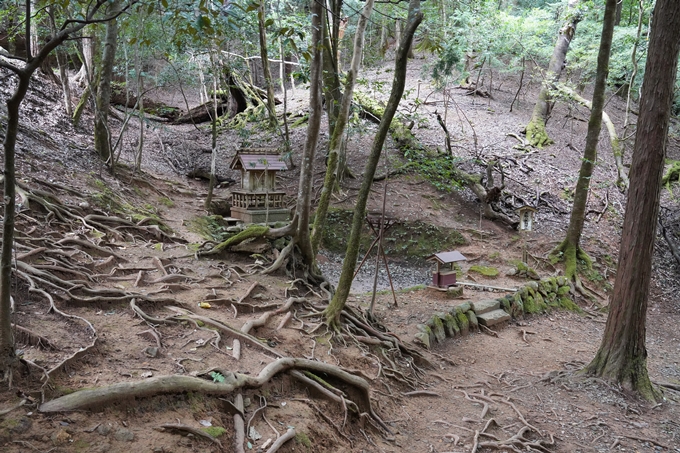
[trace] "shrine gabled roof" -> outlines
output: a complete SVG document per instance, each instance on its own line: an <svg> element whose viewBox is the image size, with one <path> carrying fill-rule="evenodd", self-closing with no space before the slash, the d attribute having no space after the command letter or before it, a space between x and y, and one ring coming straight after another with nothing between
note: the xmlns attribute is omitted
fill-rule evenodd
<svg viewBox="0 0 680 453"><path fill-rule="evenodd" d="M232 169L259 170L278 171L283 170L287 170L287 166L280 155L272 154L237 154L232 161L230 168Z"/></svg>
<svg viewBox="0 0 680 453"><path fill-rule="evenodd" d="M449 252L441 252L433 255L428 258L428 260L435 260L442 264L447 264L460 261L466 261L467 259L460 252L456 251L451 251Z"/></svg>

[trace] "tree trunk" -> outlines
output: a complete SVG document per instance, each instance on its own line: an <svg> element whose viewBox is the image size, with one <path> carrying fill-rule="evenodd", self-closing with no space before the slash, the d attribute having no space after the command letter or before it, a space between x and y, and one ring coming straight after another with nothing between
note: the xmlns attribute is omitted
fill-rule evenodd
<svg viewBox="0 0 680 453"><path fill-rule="evenodd" d="M318 251L324 227L331 194L335 187L338 165L338 156L342 146L350 111L354 88L362 56L365 29L374 5L374 0L367 0L359 18L355 33L354 46L351 66L346 76L345 90L333 131L331 135L329 146L329 155L323 189L316 212L312 238L312 244L315 256Z"/></svg>
<svg viewBox="0 0 680 453"><path fill-rule="evenodd" d="M342 0L332 0L329 13L323 13L327 16L332 18L324 28L323 41L324 45L323 66L323 88L328 119L329 131L333 131L335 127L335 123L338 116L342 98L342 94L338 68L337 55L336 51L337 47L336 43L338 37L339 27L335 23L340 21L340 17Z"/></svg>
<svg viewBox="0 0 680 453"><path fill-rule="evenodd" d="M577 256L590 263L589 258L580 250L580 240L584 225L589 186L597 156L597 148L601 127L606 87L614 26L614 18L617 0L607 0L606 3L598 59L596 78L585 146L584 154L574 195L574 201L571 212L570 221L565 240L554 251L562 251L565 264L565 273L568 278L575 278L577 269Z"/></svg>
<svg viewBox="0 0 680 453"><path fill-rule="evenodd" d="M260 49L260 54L262 62L263 71L267 96L267 106L269 121L269 126L273 128L278 125L276 114L275 101L274 86L272 82L272 76L268 57L266 31L265 30L265 0L260 0L258 8L258 22Z"/></svg>
<svg viewBox="0 0 680 453"><path fill-rule="evenodd" d="M548 68L544 78L541 90L533 111L532 117L526 128L526 136L529 143L540 148L552 143L547 134L545 126L550 110L550 103L551 99L550 92L554 87L554 85L559 79L566 60L566 56L572 39L576 30L576 26L581 19L581 14L575 9L578 5L578 0L570 0L567 12L567 21L560 30Z"/></svg>
<svg viewBox="0 0 680 453"><path fill-rule="evenodd" d="M111 158L111 152L110 133L108 125L108 113L110 106L111 86L117 43L118 27L116 19L113 19L106 24L106 33L98 89L97 87L94 139L95 149L103 161L109 162ZM110 7L110 11L114 14L120 11L121 5L120 0L113 0Z"/></svg>
<svg viewBox="0 0 680 453"><path fill-rule="evenodd" d="M80 69L74 78L74 81L82 86L88 86L93 74L92 72L94 66L95 40L97 35L93 33L90 35L83 35L81 40L82 46L82 64Z"/></svg>
<svg viewBox="0 0 680 453"><path fill-rule="evenodd" d="M646 367L647 352L645 347L647 302L658 216L661 181L664 165L665 151L680 45L680 3L675 0L658 0L655 8L640 104L640 113L630 176L630 186L623 226L617 274L603 339L595 358L584 370L588 374L596 375L620 384L625 388L635 391L650 401L658 400L660 396L651 384Z"/></svg>
<svg viewBox="0 0 680 453"><path fill-rule="evenodd" d="M313 0L311 9L312 19L312 44L313 54L310 72L310 113L304 151L301 162L299 189L297 199L296 216L298 221L295 239L301 252L303 263L308 266L313 278L315 273L314 265L315 257L311 242L309 229L310 217L314 158L318 140L322 114L322 104L321 83L324 54L322 43L326 17L320 2Z"/></svg>
<svg viewBox="0 0 680 453"><path fill-rule="evenodd" d="M407 62L407 56L416 30L424 17L420 7L420 0L410 0L407 21L402 40L396 53L394 77L390 96L374 139L364 172L362 184L356 202L347 249L337 290L330 304L324 311L324 315L329 326L337 327L340 313L344 308L350 289L357 260L360 238L360 234L365 214L368 197L384 143L404 90L405 85Z"/></svg>
<svg viewBox="0 0 680 453"><path fill-rule="evenodd" d="M2 252L0 260L0 366L5 378L15 360L14 341L11 325L11 290L12 254L14 234L16 194L15 187L16 183L15 166L15 149L18 130L19 112L20 105L28 89L31 74L19 74L19 83L14 94L7 102L7 123L4 144L5 163L4 172L4 206Z"/></svg>
<svg viewBox="0 0 680 453"><path fill-rule="evenodd" d="M70 83L68 71L68 56L59 49L56 53L57 62L60 75L60 81L62 85L66 113L70 118L73 114L73 110L71 100L71 96ZM52 5L48 7L48 11L50 22L51 37L56 36L57 32L55 17L54 6Z"/></svg>

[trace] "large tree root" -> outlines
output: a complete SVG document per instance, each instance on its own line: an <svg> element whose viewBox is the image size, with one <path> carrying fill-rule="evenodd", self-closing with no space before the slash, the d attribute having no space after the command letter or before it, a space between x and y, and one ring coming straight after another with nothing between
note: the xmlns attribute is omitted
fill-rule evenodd
<svg viewBox="0 0 680 453"><path fill-rule="evenodd" d="M146 379L142 381L119 383L93 389L84 389L44 403L38 408L42 412L64 412L104 406L128 399L147 397L169 393L196 392L221 396L228 395L241 388L260 388L280 373L291 370L304 370L326 374L356 388L360 392L361 398L360 405L378 425L388 432L389 428L373 410L369 391L370 387L367 381L336 366L311 360L296 358L281 358L269 363L256 377L236 372L223 372L224 382L214 382L192 376L162 376Z"/></svg>

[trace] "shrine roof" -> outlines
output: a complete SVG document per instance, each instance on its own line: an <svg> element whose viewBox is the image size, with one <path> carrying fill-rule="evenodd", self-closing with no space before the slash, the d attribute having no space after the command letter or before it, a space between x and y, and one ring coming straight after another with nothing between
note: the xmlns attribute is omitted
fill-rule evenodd
<svg viewBox="0 0 680 453"><path fill-rule="evenodd" d="M461 261L468 260L460 252L456 251L451 251L447 252L441 252L433 255L428 258L428 260L436 260L442 264L446 264Z"/></svg>
<svg viewBox="0 0 680 453"><path fill-rule="evenodd" d="M282 157L277 154L253 154L241 153L239 152L234 158L230 166L231 169L245 169L246 171L253 170L263 170L274 171L287 170L287 167Z"/></svg>

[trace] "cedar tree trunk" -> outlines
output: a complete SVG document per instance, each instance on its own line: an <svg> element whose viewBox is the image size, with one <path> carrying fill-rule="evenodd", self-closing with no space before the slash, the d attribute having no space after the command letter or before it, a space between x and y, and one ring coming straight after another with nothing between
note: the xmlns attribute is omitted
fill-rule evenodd
<svg viewBox="0 0 680 453"><path fill-rule="evenodd" d="M640 113L630 175L630 185L623 226L617 274L604 335L600 348L592 362L584 369L586 373L610 380L638 393L648 400L657 400L659 396L651 384L646 367L647 352L645 347L647 300L651 275L651 267L659 209L660 184L664 165L665 151L680 45L680 3L676 0L658 0L655 8L640 104Z"/></svg>
<svg viewBox="0 0 680 453"><path fill-rule="evenodd" d="M405 85L407 62L407 56L416 30L423 18L419 0L410 0L409 5L407 22L396 54L394 75L391 94L377 130L366 165L360 190L357 197L347 249L337 290L330 304L324 311L324 315L329 326L337 327L339 322L339 316L345 305L350 289L357 260L361 230L364 219L368 197L384 143L404 90Z"/></svg>

